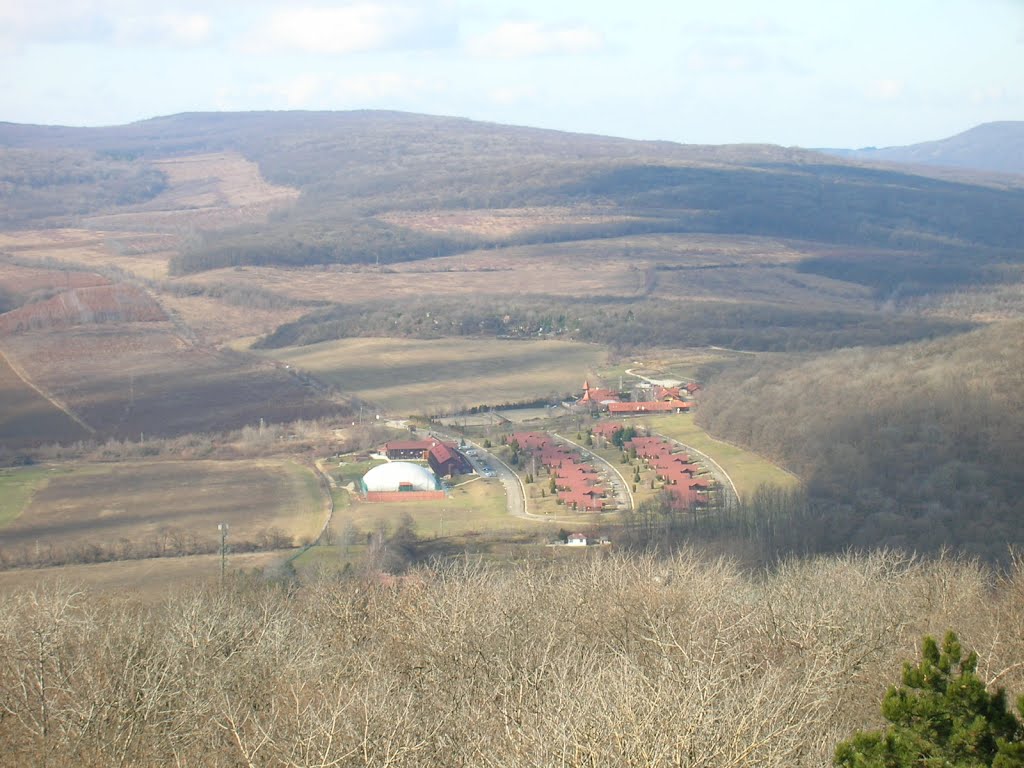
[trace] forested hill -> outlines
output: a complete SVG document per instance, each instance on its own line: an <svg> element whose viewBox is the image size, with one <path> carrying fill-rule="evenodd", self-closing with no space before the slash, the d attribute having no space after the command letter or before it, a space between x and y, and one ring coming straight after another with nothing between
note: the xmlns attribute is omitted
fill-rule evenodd
<svg viewBox="0 0 1024 768"><path fill-rule="evenodd" d="M1014 321L935 341L890 347L845 349L814 357L759 357L716 376L706 390L697 419L713 432L774 457L803 477L817 513L798 533L813 550L839 550L849 547L883 546L928 551L950 548L993 559L1006 558L1008 545L1024 547L1024 470L1019 459L1024 453L1024 376L1024 322Z"/></svg>
<svg viewBox="0 0 1024 768"><path fill-rule="evenodd" d="M155 158L234 149L256 162L269 182L299 189L302 194L292 208L266 223L201 234L172 266L180 273L241 264L390 263L503 245L577 240L649 233L705 232L795 238L842 245L923 249L957 261L968 248L979 266L991 262L994 252L1016 248L1024 238L1024 190L867 167L813 152L765 145L700 146L626 140L394 112L286 113L183 114L109 128L69 128L0 124L0 171L4 200L25 200L25 190L36 190L32 207L14 207L7 224L19 225L85 212L59 204L62 185L97 210L133 204L160 192L160 182L148 164ZM514 233L415 227L395 215L411 212L538 208L566 208L570 213ZM113 185L129 190L123 195L98 194Z"/></svg>

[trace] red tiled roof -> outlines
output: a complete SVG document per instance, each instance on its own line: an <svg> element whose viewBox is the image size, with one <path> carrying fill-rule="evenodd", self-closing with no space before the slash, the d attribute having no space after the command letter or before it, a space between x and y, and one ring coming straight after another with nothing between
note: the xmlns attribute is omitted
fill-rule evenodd
<svg viewBox="0 0 1024 768"><path fill-rule="evenodd" d="M455 457L451 449L446 445L442 443L438 443L431 448L429 452L434 459L439 463L443 463Z"/></svg>
<svg viewBox="0 0 1024 768"><path fill-rule="evenodd" d="M624 429L624 425L620 423L608 422L601 422L592 427L592 434L609 438L613 437L615 433Z"/></svg>

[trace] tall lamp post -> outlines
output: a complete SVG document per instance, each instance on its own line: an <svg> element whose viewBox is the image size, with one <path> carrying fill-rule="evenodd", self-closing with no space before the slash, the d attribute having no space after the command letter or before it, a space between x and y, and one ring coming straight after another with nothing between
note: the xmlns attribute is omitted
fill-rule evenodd
<svg viewBox="0 0 1024 768"><path fill-rule="evenodd" d="M219 523L218 528L221 539L220 551L221 557L221 567L220 578L222 586L225 578L227 546L226 541L229 527L227 523Z"/></svg>

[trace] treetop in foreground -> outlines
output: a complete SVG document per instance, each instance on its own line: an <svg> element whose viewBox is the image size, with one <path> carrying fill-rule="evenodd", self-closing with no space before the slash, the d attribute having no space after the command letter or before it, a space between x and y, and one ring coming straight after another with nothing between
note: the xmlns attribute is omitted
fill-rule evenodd
<svg viewBox="0 0 1024 768"><path fill-rule="evenodd" d="M835 754L835 765L847 768L973 768L977 767L1014 768L1024 765L1024 725L1008 707L1003 688L990 693L976 672L978 655L972 651L965 657L959 640L953 632L947 632L940 649L934 637L926 636L922 644L922 660L916 665L904 664L901 687L890 687L882 703L882 714L891 724L885 731L863 732L838 745ZM1024 695L1016 703L1024 716Z"/></svg>

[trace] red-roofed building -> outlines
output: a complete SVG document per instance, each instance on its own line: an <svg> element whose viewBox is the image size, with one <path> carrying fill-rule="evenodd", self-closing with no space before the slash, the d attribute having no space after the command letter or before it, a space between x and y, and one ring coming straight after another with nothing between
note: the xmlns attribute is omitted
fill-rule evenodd
<svg viewBox="0 0 1024 768"><path fill-rule="evenodd" d="M600 422L592 425L591 432L594 437L602 437L608 440L613 439L615 434L623 430L625 425L615 422Z"/></svg>
<svg viewBox="0 0 1024 768"><path fill-rule="evenodd" d="M431 468L438 477L445 477L472 472L472 466L462 453L456 449L444 443L438 443L427 452L427 461Z"/></svg>
<svg viewBox="0 0 1024 768"><path fill-rule="evenodd" d="M651 401L616 403L608 404L608 411L612 414L634 414L657 413L682 413L690 410L692 403L680 400L671 400L667 401Z"/></svg>
<svg viewBox="0 0 1024 768"><path fill-rule="evenodd" d="M534 432L516 432L511 435L509 439L509 443L515 442L521 450L532 451L542 448L552 442L550 436L544 433Z"/></svg>
<svg viewBox="0 0 1024 768"><path fill-rule="evenodd" d="M383 451L388 458L394 460L426 460L426 454L434 447L446 443L434 438L418 440L396 440L387 442L383 447ZM447 443L448 447L455 448L457 443Z"/></svg>
<svg viewBox="0 0 1024 768"><path fill-rule="evenodd" d="M654 390L654 400L664 401L669 400L677 400L681 399L680 387L664 387L655 385Z"/></svg>
<svg viewBox="0 0 1024 768"><path fill-rule="evenodd" d="M614 390L595 388L591 388L588 381L584 381L583 394L578 403L582 405L586 405L603 409L610 403L615 403L620 401L620 396L618 392Z"/></svg>

